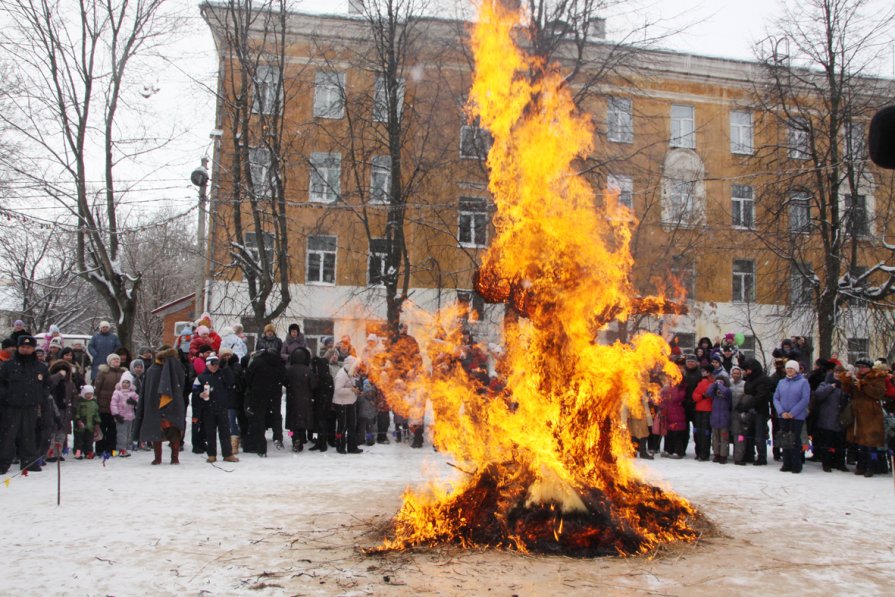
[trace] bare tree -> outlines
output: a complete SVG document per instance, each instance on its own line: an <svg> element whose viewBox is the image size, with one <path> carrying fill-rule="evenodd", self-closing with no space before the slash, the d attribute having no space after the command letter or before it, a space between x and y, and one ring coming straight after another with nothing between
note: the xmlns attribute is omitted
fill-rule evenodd
<svg viewBox="0 0 895 597"><path fill-rule="evenodd" d="M875 238L875 229L884 234L887 223L873 217L888 212L886 204L891 201L892 178L868 169L864 146L866 124L873 112L892 99L892 84L873 76L873 68L883 54L890 52L886 32L895 22L895 11L871 12L871 3L865 0L808 0L795 4L787 4L770 37L756 48L764 76L756 90L756 112L763 120L758 128L773 142L757 150L765 171L776 173L757 199L764 221L758 220L757 236L784 264L778 276L789 291L790 315L816 318L819 354L831 354L843 307L853 298L878 298L891 293L893 277L884 267L866 267L878 259L880 244ZM871 285L870 281L880 276L887 278L879 285Z"/></svg>
<svg viewBox="0 0 895 597"><path fill-rule="evenodd" d="M223 142L231 146L224 152L231 160L215 164L219 179L213 211L213 236L224 239L213 273L245 284L249 303L245 326L256 331L285 311L292 299L289 286L290 250L286 192L290 161L301 161L296 130L286 126L286 116L290 101L298 92L298 72L286 70L287 29L290 3L286 0L228 0L219 4L203 6L203 15L214 34L219 53L218 126L226 131Z"/></svg>
<svg viewBox="0 0 895 597"><path fill-rule="evenodd" d="M139 271L125 272L122 259L124 227L118 210L129 189L118 173L125 168L139 168L137 161L150 151L165 145L166 139L156 137L151 117L147 118L132 78L142 69L150 67L155 53L175 31L175 17L164 12L165 0L77 0L69 3L50 0L11 0L3 4L3 13L12 24L12 30L2 44L3 55L14 67L23 89L10 100L12 111L0 113L0 120L14 133L24 151L5 161L6 168L35 189L35 196L49 197L75 220L74 270L91 284L110 310L123 345L131 345L141 276Z"/></svg>

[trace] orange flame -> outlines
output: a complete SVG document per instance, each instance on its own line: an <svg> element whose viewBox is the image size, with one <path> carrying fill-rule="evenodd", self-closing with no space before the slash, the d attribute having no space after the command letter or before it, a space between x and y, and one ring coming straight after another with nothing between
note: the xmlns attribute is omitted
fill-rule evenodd
<svg viewBox="0 0 895 597"><path fill-rule="evenodd" d="M594 340L600 328L613 319L622 320L646 307L662 309L663 297L637 298L631 282L630 214L614 200L597 206L592 188L573 166L593 149L594 130L590 119L578 111L558 68L526 54L513 40L522 34L523 13L507 9L497 0L486 0L479 5L479 19L471 34L476 66L468 108L491 133L494 142L487 159L490 189L495 201L497 236L484 258L477 284L484 296L509 302L500 370L505 373L501 388L489 387L455 363L462 344L454 313L440 313L421 328L438 331L421 342L433 365L432 372L373 366L370 374L400 413L428 398L434 410L433 443L455 457L467 475L452 486L433 485L421 493L408 491L395 521L395 536L383 546L389 548L448 541L465 546L494 545L522 550L559 548L576 553L642 553L662 542L695 538L688 521L696 513L683 499L642 483L631 463L631 438L619 421L623 405L636 416L643 416L643 396L658 397L657 373L679 381L680 372L668 359L670 348L662 337L642 332L629 344L598 345ZM406 345L382 360L406 361Z"/></svg>

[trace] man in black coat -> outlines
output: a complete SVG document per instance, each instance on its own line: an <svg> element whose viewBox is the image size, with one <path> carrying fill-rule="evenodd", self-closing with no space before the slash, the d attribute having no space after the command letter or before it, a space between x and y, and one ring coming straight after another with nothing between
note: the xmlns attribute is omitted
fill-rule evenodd
<svg viewBox="0 0 895 597"><path fill-rule="evenodd" d="M0 474L6 474L18 450L22 469L38 473L42 469L37 462L38 452L35 435L39 408L46 402L50 392L49 372L46 365L38 361L34 354L37 342L34 337L22 335L17 339L17 350L12 359L0 365L0 405L2 425L0 432Z"/></svg>
<svg viewBox="0 0 895 597"><path fill-rule="evenodd" d="M702 374L698 359L695 354L687 354L685 357L685 367L682 373L683 377L681 383L685 393L683 405L687 419L687 427L686 434L683 438L683 453L686 453L690 437L690 426L695 422L695 406L693 398L693 394L695 389L702 379Z"/></svg>
<svg viewBox="0 0 895 597"><path fill-rule="evenodd" d="M279 416L282 394L282 386L285 374L285 367L278 350L270 348L256 352L250 359L245 374L246 395L245 402L250 427L251 449L257 452L260 457L267 457L267 443L265 437L266 426L265 422L268 411L273 411ZM280 415L274 422L274 441L282 445L282 418ZM279 419L279 431L276 423Z"/></svg>
<svg viewBox="0 0 895 597"><path fill-rule="evenodd" d="M228 368L222 368L218 356L212 352L206 359L206 370L195 378L192 388L192 404L203 403L202 414L203 418L202 425L206 435L206 444L207 462L212 463L217 461L216 434L220 439L222 453L225 462L239 462L238 458L233 455L232 450L228 412L235 386L235 382L232 370Z"/></svg>
<svg viewBox="0 0 895 597"><path fill-rule="evenodd" d="M752 397L752 403L756 413L755 420L754 442L756 455L754 465L767 465L767 435L768 431L767 424L770 417L771 404L776 383L766 375L760 362L753 358L745 361L743 366L744 372L744 394ZM746 461L750 459L752 455L746 454Z"/></svg>

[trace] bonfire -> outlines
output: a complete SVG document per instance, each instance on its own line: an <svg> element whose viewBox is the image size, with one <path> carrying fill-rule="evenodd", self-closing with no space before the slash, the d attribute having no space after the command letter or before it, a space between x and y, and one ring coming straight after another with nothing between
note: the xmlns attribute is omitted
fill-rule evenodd
<svg viewBox="0 0 895 597"><path fill-rule="evenodd" d="M594 129L590 118L577 110L559 67L528 55L523 48L525 14L494 0L483 0L470 38L476 66L467 109L494 138L487 159L489 187L496 206L495 235L476 278L476 289L487 301L507 304L501 369L505 377L502 389L488 388L449 362L460 340L443 317L439 334L423 345L433 363L432 371L403 376L399 393L382 373L378 380L394 406L410 395L430 400L434 411L433 444L451 455L462 474L454 483L407 491L383 550L447 544L583 556L643 554L669 542L695 540L697 512L685 499L643 482L633 464L631 438L619 420L622 407L642 416L642 396L659 394L658 379L680 380L678 368L669 361L669 345L661 336L642 332L628 343L600 344L594 340L607 323L628 319L633 313L673 313L677 307L660 296L638 298L630 279L633 262L629 247L632 215L611 195L598 202L590 184L576 172L576 164L593 150Z"/></svg>

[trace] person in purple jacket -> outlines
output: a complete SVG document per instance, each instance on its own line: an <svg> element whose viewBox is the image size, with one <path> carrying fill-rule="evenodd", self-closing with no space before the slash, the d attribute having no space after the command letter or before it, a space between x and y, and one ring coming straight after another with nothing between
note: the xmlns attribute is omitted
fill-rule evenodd
<svg viewBox="0 0 895 597"><path fill-rule="evenodd" d="M784 472L800 473L802 469L801 450L801 429L807 414L811 391L808 381L801 375L799 362L790 359L785 365L786 377L779 381L773 397L773 401L778 417L779 436L782 450L783 465L780 470Z"/></svg>

